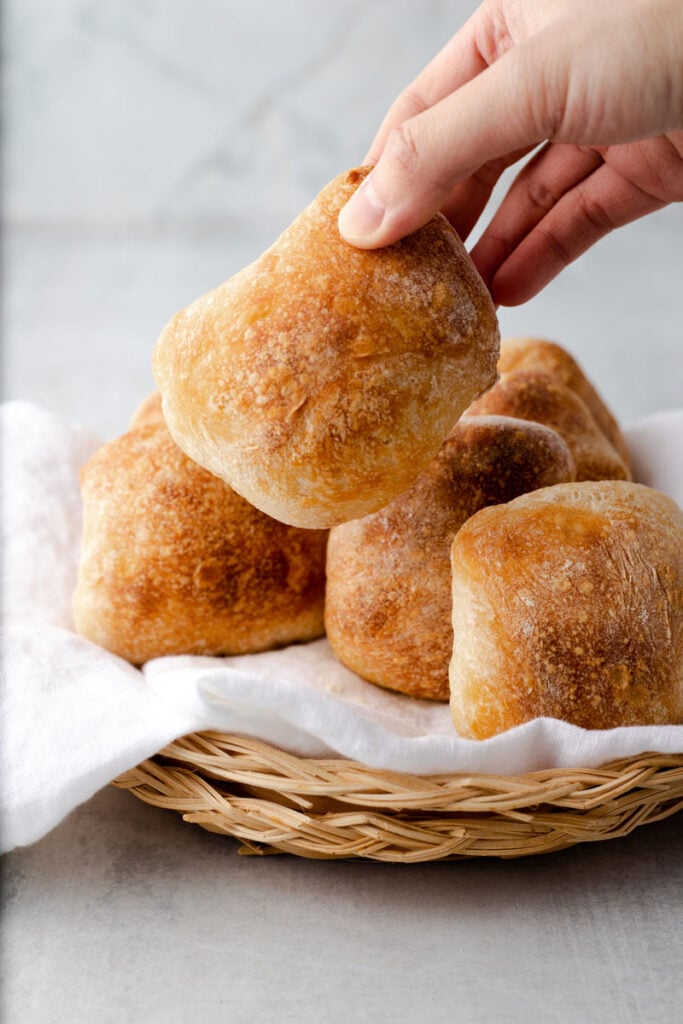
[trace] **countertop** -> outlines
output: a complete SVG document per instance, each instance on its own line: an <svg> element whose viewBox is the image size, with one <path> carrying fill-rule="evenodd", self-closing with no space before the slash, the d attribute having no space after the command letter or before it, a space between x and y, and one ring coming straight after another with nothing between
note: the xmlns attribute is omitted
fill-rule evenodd
<svg viewBox="0 0 683 1024"><path fill-rule="evenodd" d="M506 1021L530 1024L665 1022L676 1020L683 997L683 814L637 830L628 838L515 861L483 860L411 866L238 857L236 843L185 824L174 813L151 809L125 793L107 787L39 842L4 857L3 1018L10 1024L229 1021ZM331 177L360 160L388 104L476 6L472 3L413 0L285 0L281 3L163 0L132 4L119 0L10 0L5 6L4 396L29 399L87 424L108 439L125 430L131 411L151 388L150 353L156 337L170 315L256 257ZM570 347L622 422L682 403L683 357L681 333L683 209L680 204L613 233L526 306L500 311L502 335L541 334Z"/></svg>

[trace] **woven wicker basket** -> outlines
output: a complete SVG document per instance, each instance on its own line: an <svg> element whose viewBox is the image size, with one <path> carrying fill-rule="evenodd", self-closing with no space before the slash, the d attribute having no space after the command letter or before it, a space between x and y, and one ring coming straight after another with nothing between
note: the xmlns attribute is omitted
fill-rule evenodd
<svg viewBox="0 0 683 1024"><path fill-rule="evenodd" d="M308 858L362 858L381 861L412 862L486 856L510 858L556 851L575 844L624 836L640 825L660 820L683 808L683 755L646 754L610 763L598 769L546 770L514 777L464 774L419 776L376 770L348 760L299 758L257 740L209 731L187 736L117 779L115 783L149 804L178 811L187 822L241 839L240 853L259 854L285 852Z"/></svg>

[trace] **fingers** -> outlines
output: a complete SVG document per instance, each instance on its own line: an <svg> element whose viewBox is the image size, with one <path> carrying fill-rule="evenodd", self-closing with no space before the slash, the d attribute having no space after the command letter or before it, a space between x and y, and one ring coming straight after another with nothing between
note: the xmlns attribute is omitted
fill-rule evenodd
<svg viewBox="0 0 683 1024"><path fill-rule="evenodd" d="M409 86L400 94L387 113L363 162L367 164L374 164L378 161L388 137L393 129L403 122L421 114L485 69L487 65L477 41L485 32L485 7L480 7L455 35L429 63Z"/></svg>
<svg viewBox="0 0 683 1024"><path fill-rule="evenodd" d="M583 147L546 144L523 168L510 187L494 216L471 253L473 260L485 282L489 283L499 268L520 243L560 200L563 195L593 173L603 162L602 156L595 150Z"/></svg>
<svg viewBox="0 0 683 1024"><path fill-rule="evenodd" d="M557 84L566 70L558 59L542 73L536 51L536 37L510 51L479 74L420 114L394 127L388 136L377 165L341 212L338 225L342 236L351 244L370 249L390 244L422 225L451 198L453 189L485 165L537 144L552 133L552 112L561 110L562 102Z"/></svg>
<svg viewBox="0 0 683 1024"><path fill-rule="evenodd" d="M606 163L563 195L519 243L493 276L490 287L495 303L503 305L518 305L533 297L570 263L612 230L665 206L666 202L652 196L624 178Z"/></svg>
<svg viewBox="0 0 683 1024"><path fill-rule="evenodd" d="M504 157L490 161L472 174L467 180L456 185L451 194L440 210L455 228L462 240L466 239L478 220L503 172L509 167L527 155L532 147L526 147Z"/></svg>

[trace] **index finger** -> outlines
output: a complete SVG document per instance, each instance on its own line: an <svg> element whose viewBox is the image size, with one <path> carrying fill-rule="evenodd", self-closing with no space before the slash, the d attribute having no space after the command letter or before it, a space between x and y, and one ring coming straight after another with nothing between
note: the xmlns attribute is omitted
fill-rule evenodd
<svg viewBox="0 0 683 1024"><path fill-rule="evenodd" d="M379 159L388 136L397 125L427 110L485 69L489 65L482 51L486 48L483 44L489 22L486 4L478 9L410 84L402 91L385 116L363 162L374 165Z"/></svg>

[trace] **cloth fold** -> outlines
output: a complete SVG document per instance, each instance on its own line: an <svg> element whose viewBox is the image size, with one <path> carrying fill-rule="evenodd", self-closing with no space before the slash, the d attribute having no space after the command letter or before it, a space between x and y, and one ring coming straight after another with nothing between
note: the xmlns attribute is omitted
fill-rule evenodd
<svg viewBox="0 0 683 1024"><path fill-rule="evenodd" d="M34 842L60 822L69 812L123 772L182 735L206 728L253 736L304 756L343 756L383 769L423 774L459 772L513 775L553 767L589 767L652 750L664 753L683 753L683 726L640 727L595 732L550 719L539 719L481 743L456 736L447 706L412 699L369 685L339 663L325 639L263 654L218 658L184 656L155 659L139 670L72 632L70 605L77 572L81 524L78 469L101 443L89 430L26 402L11 402L2 407L3 560L2 719L2 796L0 807L3 850ZM683 506L683 409L647 417L626 432L638 479L668 493Z"/></svg>

